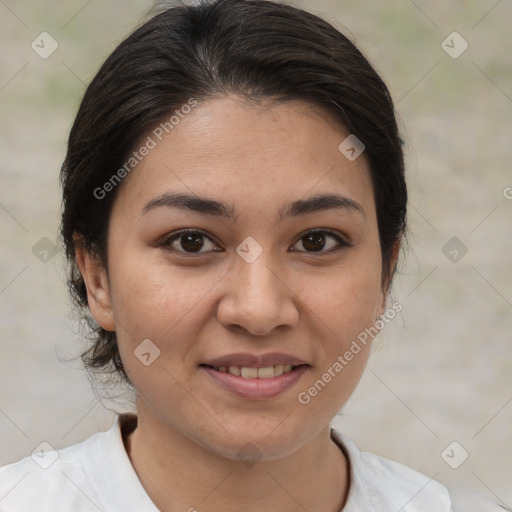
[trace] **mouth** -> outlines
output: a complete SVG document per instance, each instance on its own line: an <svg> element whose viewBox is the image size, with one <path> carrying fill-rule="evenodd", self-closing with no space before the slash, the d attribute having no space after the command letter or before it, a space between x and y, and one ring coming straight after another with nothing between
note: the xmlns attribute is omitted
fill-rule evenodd
<svg viewBox="0 0 512 512"><path fill-rule="evenodd" d="M199 368L225 392L247 400L257 400L268 399L278 396L296 385L303 375L311 366L303 362L296 361L285 363L271 364L267 363L263 366L253 362L251 366L242 364L200 364Z"/></svg>

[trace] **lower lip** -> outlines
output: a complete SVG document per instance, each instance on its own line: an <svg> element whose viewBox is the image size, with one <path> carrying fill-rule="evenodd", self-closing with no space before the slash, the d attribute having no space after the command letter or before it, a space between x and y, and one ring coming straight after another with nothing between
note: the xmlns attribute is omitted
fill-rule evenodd
<svg viewBox="0 0 512 512"><path fill-rule="evenodd" d="M271 398L276 396L293 386L310 367L306 365L302 365L295 368L291 371L280 376L267 379L247 378L230 374L226 372L220 372L210 367L203 366L199 367L206 372L212 379L225 389L242 398L249 399L262 399Z"/></svg>

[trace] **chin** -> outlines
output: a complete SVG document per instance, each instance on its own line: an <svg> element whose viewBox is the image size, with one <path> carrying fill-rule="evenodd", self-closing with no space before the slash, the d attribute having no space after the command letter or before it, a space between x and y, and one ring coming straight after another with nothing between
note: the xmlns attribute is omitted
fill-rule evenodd
<svg viewBox="0 0 512 512"><path fill-rule="evenodd" d="M282 417L279 421L265 422L259 425L252 419L238 423L238 429L229 428L225 430L221 429L217 434L205 439L204 434L200 442L204 447L222 457L232 461L236 460L245 462L248 467L257 462L273 461L285 458L293 454L303 446L315 436L315 432L298 425L286 425ZM231 437L227 432L234 433Z"/></svg>

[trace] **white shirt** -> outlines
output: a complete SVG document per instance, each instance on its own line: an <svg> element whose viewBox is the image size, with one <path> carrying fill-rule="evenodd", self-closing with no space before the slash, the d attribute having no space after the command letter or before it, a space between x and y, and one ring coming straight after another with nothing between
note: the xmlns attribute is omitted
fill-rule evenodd
<svg viewBox="0 0 512 512"><path fill-rule="evenodd" d="M136 427L136 417L132 415L120 415L109 431L93 435L81 443L56 451L42 451L15 463L0 468L0 512L159 512L147 494L137 476L123 444L123 433ZM332 428L331 436L344 452L350 462L350 485L348 499L342 512L478 512L503 512L503 508L491 503L483 503L481 510L474 499L458 508L452 508L452 501L446 487L434 480L403 465L376 455L360 451L353 442Z"/></svg>

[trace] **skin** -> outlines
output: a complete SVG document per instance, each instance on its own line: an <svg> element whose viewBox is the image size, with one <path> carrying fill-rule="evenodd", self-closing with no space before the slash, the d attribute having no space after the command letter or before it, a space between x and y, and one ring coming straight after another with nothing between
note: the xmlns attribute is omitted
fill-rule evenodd
<svg viewBox="0 0 512 512"><path fill-rule="evenodd" d="M126 441L128 454L145 489L161 511L283 511L338 512L346 501L349 485L347 459L330 437L329 421L341 409L359 382L370 351L370 342L306 405L299 404L297 394L308 389L350 346L353 340L385 310L386 291L381 282L382 264L374 199L368 164L364 154L351 163L337 148L350 132L314 107L300 102L254 104L230 95L200 103L142 160L120 186L109 222L108 271L77 243L78 264L86 282L91 312L103 329L116 330L123 363L137 394L138 427ZM295 385L273 398L247 401L223 389L198 366L205 360L236 352L291 354L311 365ZM166 192L191 194L232 204L238 216L232 220L164 206L141 213L146 203ZM347 208L319 211L275 222L276 214L286 203L324 193L338 193L360 204L362 212ZM200 252L190 253L179 238L162 243L162 238L184 228L196 228L210 236L199 241ZM316 228L330 229L351 244L333 252L339 243L326 233L322 250L313 252L304 235ZM146 367L133 353L143 339L149 339L160 349L160 356ZM254 262L248 264L235 250L250 235L264 250ZM257 447L262 460L248 468L236 455L247 442Z"/></svg>

